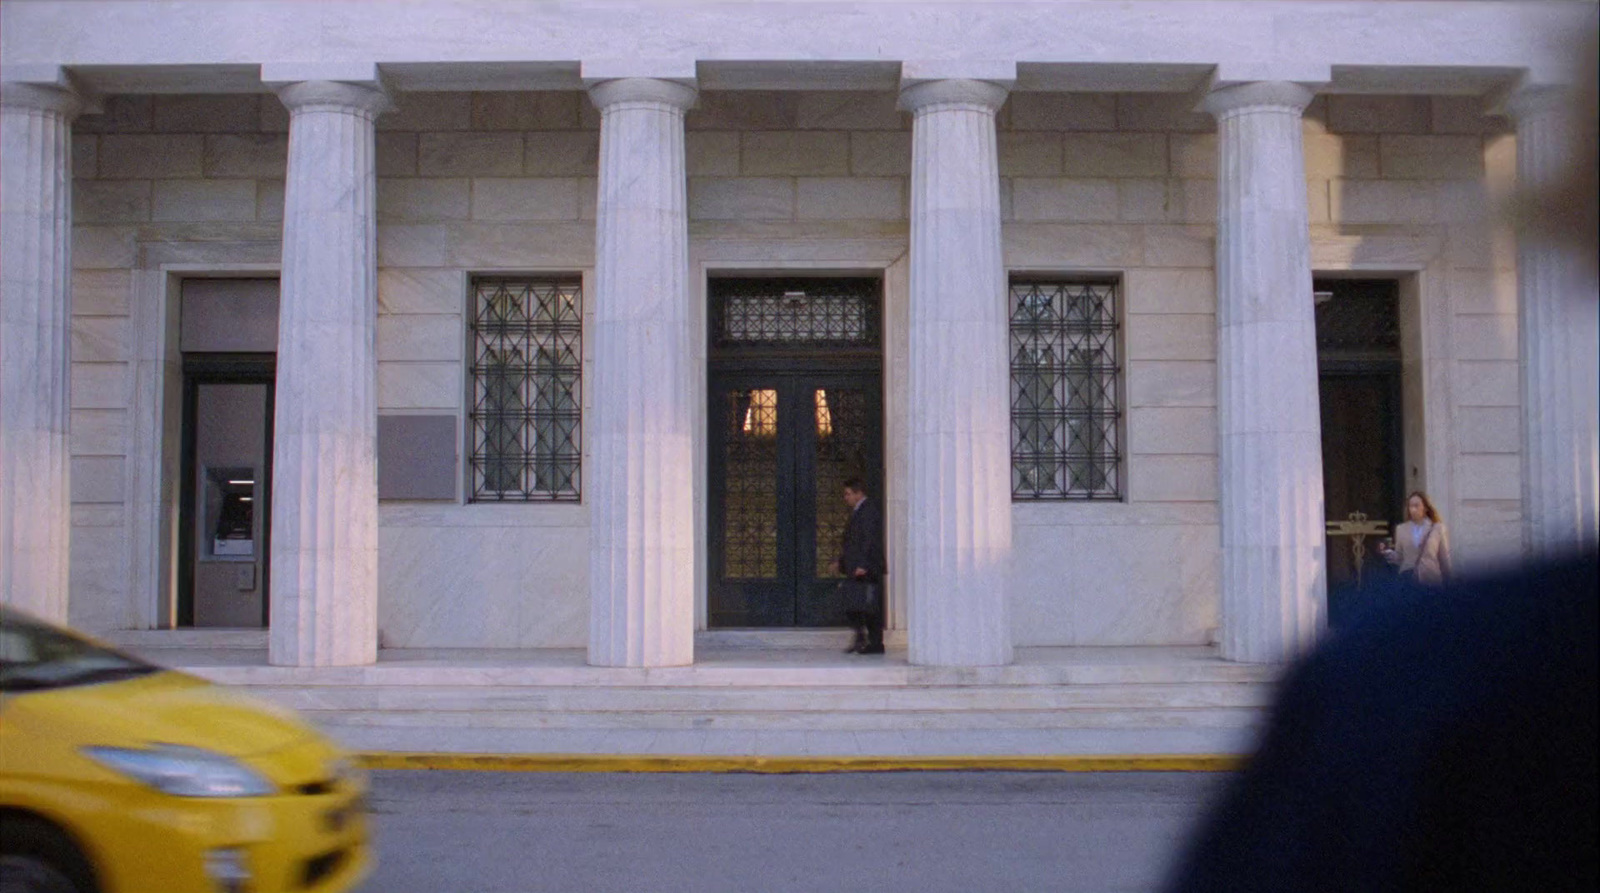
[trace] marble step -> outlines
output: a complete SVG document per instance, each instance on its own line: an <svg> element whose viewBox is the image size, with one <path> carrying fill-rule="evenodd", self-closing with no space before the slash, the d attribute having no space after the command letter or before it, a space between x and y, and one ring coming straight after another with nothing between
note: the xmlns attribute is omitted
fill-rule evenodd
<svg viewBox="0 0 1600 893"><path fill-rule="evenodd" d="M98 638L118 648L140 652L148 650L183 649L227 650L256 650L265 651L268 647L268 631L263 628L186 628L150 630L118 630L103 633Z"/></svg>
<svg viewBox="0 0 1600 893"><path fill-rule="evenodd" d="M249 686L251 692L299 710L382 710L429 711L442 714L492 711L623 712L778 712L811 713L869 712L1055 711L1081 709L1189 709L1227 707L1259 709L1268 703L1271 692L1266 685L1231 683L1137 685L860 688L670 688L383 686Z"/></svg>
<svg viewBox="0 0 1600 893"><path fill-rule="evenodd" d="M1269 685L1278 676L1276 667L1208 660L1181 662L1119 662L1115 660L1020 664L1002 667L956 668L910 666L903 663L853 661L838 655L812 661L755 660L705 663L684 667L647 669L589 667L577 655L542 656L539 663L493 662L409 663L399 658L364 667L278 667L256 662L192 661L188 652L163 653L163 649L141 649L140 655L223 684L253 686L404 686L653 688L658 687L730 688L747 687L810 689L821 687L862 687L867 688L1025 686L1228 683Z"/></svg>
<svg viewBox="0 0 1600 893"><path fill-rule="evenodd" d="M850 630L837 628L797 629L721 629L696 631L694 639L696 653L704 653L710 651L825 651L832 652L842 649L851 642L853 634ZM885 630L884 641L889 648L901 648L905 646L906 630Z"/></svg>
<svg viewBox="0 0 1600 893"><path fill-rule="evenodd" d="M1260 720L1261 711L1247 708L1209 708L1201 709L1093 709L1046 711L882 712L800 713L769 711L719 712L661 712L639 713L463 711L444 713L429 711L301 711L302 715L327 730L375 727L400 728L476 728L521 729L804 731L935 730L1120 728L1251 728Z"/></svg>
<svg viewBox="0 0 1600 893"><path fill-rule="evenodd" d="M969 728L965 729L774 730L662 729L544 729L444 726L372 726L346 725L328 728L328 732L347 747L363 751L617 755L824 756L860 756L893 757L984 755L1002 756L1244 754L1256 739L1253 728L1192 726L1155 728L1122 726L1036 729Z"/></svg>

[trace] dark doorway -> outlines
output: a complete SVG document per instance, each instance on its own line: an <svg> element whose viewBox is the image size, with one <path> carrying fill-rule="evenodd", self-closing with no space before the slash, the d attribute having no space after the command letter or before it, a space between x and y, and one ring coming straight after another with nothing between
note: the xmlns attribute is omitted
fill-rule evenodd
<svg viewBox="0 0 1600 893"><path fill-rule="evenodd" d="M177 625L200 627L265 627L268 623L268 594L272 441L275 357L271 354L186 354L184 358L184 403L180 529L180 557Z"/></svg>
<svg viewBox="0 0 1600 893"><path fill-rule="evenodd" d="M839 578L831 569L850 512L842 500L842 482L853 476L866 480L871 498L882 500L881 281L875 278L741 278L710 281L712 355L709 388L709 626L718 627L844 626L844 614L834 590Z"/></svg>
<svg viewBox="0 0 1600 893"><path fill-rule="evenodd" d="M1401 502L1404 483L1398 284L1395 280L1333 279L1315 281L1325 509L1330 528L1326 543L1330 622L1338 623L1354 608L1367 584L1390 571L1376 549L1385 534L1370 522L1385 522L1391 529Z"/></svg>

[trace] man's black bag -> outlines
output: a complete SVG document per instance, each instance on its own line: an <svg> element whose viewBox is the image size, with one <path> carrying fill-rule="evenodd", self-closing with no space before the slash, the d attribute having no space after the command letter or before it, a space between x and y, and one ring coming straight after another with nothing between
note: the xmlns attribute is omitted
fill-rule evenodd
<svg viewBox="0 0 1600 893"><path fill-rule="evenodd" d="M876 610L878 603L878 585L864 580L847 579L840 582L838 588L841 598L842 607L848 611L871 611Z"/></svg>

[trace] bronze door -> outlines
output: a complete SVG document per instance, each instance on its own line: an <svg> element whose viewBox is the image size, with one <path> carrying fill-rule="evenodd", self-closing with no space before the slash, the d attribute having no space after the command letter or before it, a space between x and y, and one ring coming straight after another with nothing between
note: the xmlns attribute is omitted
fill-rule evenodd
<svg viewBox="0 0 1600 893"><path fill-rule="evenodd" d="M855 475L866 480L873 498L881 498L882 438L879 376L868 373L828 373L795 369L720 373L713 376L710 389L709 620L712 627L838 626L845 622L834 588L839 578L832 569L849 511L842 501L842 482Z"/></svg>
<svg viewBox="0 0 1600 893"><path fill-rule="evenodd" d="M1402 449L1400 440L1399 373L1376 373L1323 374L1320 381L1325 514L1329 522L1347 521L1357 513L1372 521L1388 521L1392 525L1402 499ZM1329 592L1358 585L1353 537L1329 536L1326 543ZM1385 572L1386 566L1376 547L1381 536L1368 536L1361 541L1363 582Z"/></svg>

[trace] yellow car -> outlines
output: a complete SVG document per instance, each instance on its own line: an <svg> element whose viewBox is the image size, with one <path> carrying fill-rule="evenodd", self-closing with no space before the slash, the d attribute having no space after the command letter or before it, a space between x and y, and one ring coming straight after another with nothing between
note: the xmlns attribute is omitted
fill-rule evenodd
<svg viewBox="0 0 1600 893"><path fill-rule="evenodd" d="M350 758L287 710L256 701L195 677L164 669L0 606L0 893L328 893L350 889L370 871L364 804L366 779Z"/></svg>

